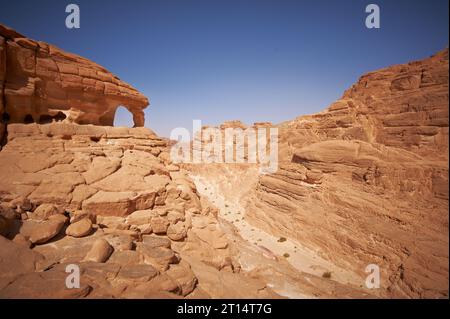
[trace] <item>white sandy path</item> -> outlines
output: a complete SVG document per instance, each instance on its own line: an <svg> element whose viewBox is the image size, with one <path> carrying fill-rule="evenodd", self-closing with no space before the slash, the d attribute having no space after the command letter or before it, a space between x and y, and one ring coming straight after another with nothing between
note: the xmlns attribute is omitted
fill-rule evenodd
<svg viewBox="0 0 450 319"><path fill-rule="evenodd" d="M280 238L274 236L256 227L249 224L245 219L245 211L238 202L238 200L226 199L215 184L201 176L195 175L191 175L199 193L204 196L219 209L219 217L233 224L241 237L249 243L258 248L265 257L272 258L274 254L279 258L284 258L296 269L303 272L319 276L322 276L324 272L330 271L333 280L346 284L351 284L358 287L364 283L364 279L352 272L338 267L332 263L320 257L318 253L303 247L301 244L289 239L280 243ZM245 270L251 270L252 265L248 265L249 269ZM290 257L283 257L286 253Z"/></svg>

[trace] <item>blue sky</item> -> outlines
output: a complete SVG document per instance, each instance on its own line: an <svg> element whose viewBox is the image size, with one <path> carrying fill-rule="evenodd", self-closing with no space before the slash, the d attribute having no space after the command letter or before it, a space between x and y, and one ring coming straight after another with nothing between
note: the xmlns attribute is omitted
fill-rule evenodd
<svg viewBox="0 0 450 319"><path fill-rule="evenodd" d="M448 0L392 0L388 1L370 0L312 0L308 1L224 0L105 1L97 0L48 1L0 0L0 21L32 38L48 42L91 59L107 68L150 98L152 104L146 111L146 125L165 137L176 127L192 128L192 119L200 119L205 124L215 125L227 120L239 119L248 124L259 121L279 122L322 110L339 97L363 73L390 65L427 57L448 46ZM65 6L70 3L77 3L81 10L81 28L69 30L65 26ZM381 29L367 29L364 23L366 15L365 6L371 3L379 4L381 11ZM130 113L118 111L116 124L129 125L131 118Z"/></svg>

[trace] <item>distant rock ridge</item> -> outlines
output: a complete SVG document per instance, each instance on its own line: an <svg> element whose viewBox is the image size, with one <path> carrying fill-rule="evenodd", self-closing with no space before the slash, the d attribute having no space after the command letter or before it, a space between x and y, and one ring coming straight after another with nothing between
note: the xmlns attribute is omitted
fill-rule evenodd
<svg viewBox="0 0 450 319"><path fill-rule="evenodd" d="M62 121L80 124L88 124L112 126L117 106L125 106L133 115L134 125L138 127L143 126L145 121L143 111L149 104L148 98L101 66L87 59L71 53L66 52L54 46L41 41L32 40L7 27L0 24L0 112L3 122L0 132L4 132L5 122L12 123L36 123L43 124L55 121Z"/></svg>
<svg viewBox="0 0 450 319"><path fill-rule="evenodd" d="M422 60L392 66L368 73L364 75L344 93L342 97L320 113L299 117L280 126L289 130L296 130L300 133L310 135L312 140L302 139L301 144L317 141L332 139L357 140L397 147L420 154L425 157L448 159L448 92L449 52L447 48L428 58ZM298 134L286 135L289 142L296 143L298 148Z"/></svg>

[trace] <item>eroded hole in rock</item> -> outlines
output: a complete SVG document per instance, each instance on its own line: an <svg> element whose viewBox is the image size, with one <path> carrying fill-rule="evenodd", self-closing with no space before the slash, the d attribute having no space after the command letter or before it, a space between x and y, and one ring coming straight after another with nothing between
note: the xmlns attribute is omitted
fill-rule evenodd
<svg viewBox="0 0 450 319"><path fill-rule="evenodd" d="M116 113L115 113L113 125L116 127L126 127L130 128L134 127L134 122L132 113L126 108L122 106L120 106L116 109Z"/></svg>
<svg viewBox="0 0 450 319"><path fill-rule="evenodd" d="M90 139L92 142L96 142L96 143L100 141L100 137L91 136Z"/></svg>
<svg viewBox="0 0 450 319"><path fill-rule="evenodd" d="M66 119L66 115L62 112L58 112L57 114L53 116L46 114L40 116L39 120L39 124L48 124L54 122L52 121L60 122Z"/></svg>
<svg viewBox="0 0 450 319"><path fill-rule="evenodd" d="M5 124L9 122L10 120L10 115L6 112L4 112L1 117L1 122Z"/></svg>
<svg viewBox="0 0 450 319"><path fill-rule="evenodd" d="M32 115L28 114L24 117L24 124L29 124L34 123L34 119L33 119Z"/></svg>
<svg viewBox="0 0 450 319"><path fill-rule="evenodd" d="M49 115L41 115L39 119L39 124L44 124L51 123L52 121L52 117Z"/></svg>
<svg viewBox="0 0 450 319"><path fill-rule="evenodd" d="M70 135L64 135L60 137L64 140L71 140L72 138L72 136Z"/></svg>

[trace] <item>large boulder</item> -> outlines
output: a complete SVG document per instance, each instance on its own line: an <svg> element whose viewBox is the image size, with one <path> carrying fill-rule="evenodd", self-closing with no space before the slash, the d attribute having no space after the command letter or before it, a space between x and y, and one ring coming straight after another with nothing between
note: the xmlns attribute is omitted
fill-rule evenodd
<svg viewBox="0 0 450 319"><path fill-rule="evenodd" d="M66 229L66 234L73 237L82 237L86 236L90 234L92 230L92 221L88 218L84 218L69 225Z"/></svg>
<svg viewBox="0 0 450 319"><path fill-rule="evenodd" d="M45 260L44 256L24 246L7 239L0 235L0 291L8 283L10 279L22 274L32 272L39 270L40 266L45 265Z"/></svg>
<svg viewBox="0 0 450 319"><path fill-rule="evenodd" d="M23 221L23 224L20 229L20 233L26 238L27 238L34 244L41 244L45 243L54 237L59 234L64 225L66 221L65 216L61 215L52 215L56 218L50 218L46 220L42 221L34 220L27 220Z"/></svg>
<svg viewBox="0 0 450 319"><path fill-rule="evenodd" d="M96 240L93 244L91 249L86 256L84 260L84 261L91 262L102 263L106 262L113 252L114 250L107 240L106 240L102 238Z"/></svg>

